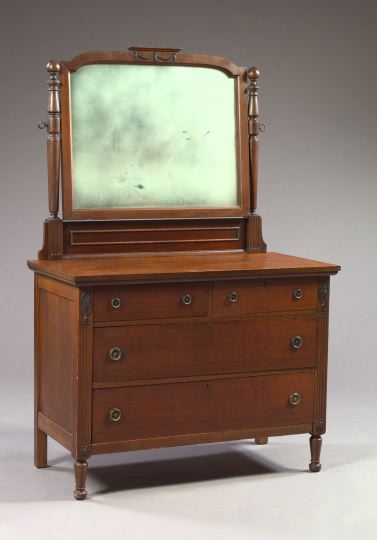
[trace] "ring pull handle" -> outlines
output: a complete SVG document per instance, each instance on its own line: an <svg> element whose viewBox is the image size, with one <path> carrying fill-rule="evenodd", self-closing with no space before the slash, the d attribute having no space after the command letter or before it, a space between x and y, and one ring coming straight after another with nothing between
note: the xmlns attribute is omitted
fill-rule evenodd
<svg viewBox="0 0 377 540"><path fill-rule="evenodd" d="M190 305L192 302L192 296L189 294L185 294L185 295L181 297L181 300L182 304L186 305Z"/></svg>
<svg viewBox="0 0 377 540"><path fill-rule="evenodd" d="M227 296L228 301L231 303L236 303L238 301L239 297L238 293L234 291L231 291Z"/></svg>
<svg viewBox="0 0 377 540"><path fill-rule="evenodd" d="M43 121L39 121L37 125L38 129L46 129L48 125L47 122Z"/></svg>
<svg viewBox="0 0 377 540"><path fill-rule="evenodd" d="M291 405L296 406L301 402L301 397L299 393L295 392L290 395L288 400Z"/></svg>
<svg viewBox="0 0 377 540"><path fill-rule="evenodd" d="M302 289L298 288L299 289L294 290L293 294L293 298L296 300L300 300L303 296L303 292Z"/></svg>
<svg viewBox="0 0 377 540"><path fill-rule="evenodd" d="M120 361L123 355L122 350L118 347L114 347L110 349L108 355L109 353L109 358L113 361Z"/></svg>
<svg viewBox="0 0 377 540"><path fill-rule="evenodd" d="M108 413L111 421L113 422L117 422L121 420L122 416L122 413L120 409L118 408L111 408Z"/></svg>
<svg viewBox="0 0 377 540"><path fill-rule="evenodd" d="M302 347L304 342L302 337L300 336L293 336L291 340L291 346L296 350L301 348Z"/></svg>
<svg viewBox="0 0 377 540"><path fill-rule="evenodd" d="M116 297L115 297L111 299L111 304L112 308L117 309L121 306L121 302L120 298Z"/></svg>

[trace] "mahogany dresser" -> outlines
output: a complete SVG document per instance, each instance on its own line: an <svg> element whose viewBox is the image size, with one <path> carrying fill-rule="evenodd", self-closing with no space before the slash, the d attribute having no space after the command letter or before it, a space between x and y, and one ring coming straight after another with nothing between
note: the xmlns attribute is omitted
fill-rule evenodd
<svg viewBox="0 0 377 540"><path fill-rule="evenodd" d="M91 52L65 62L49 61L48 120L38 125L48 131L49 218L44 223L44 244L37 261L27 261L35 276L35 466L47 467L47 439L48 435L70 451L75 461L75 499L86 499L87 460L91 455L114 452L253 438L257 444L267 444L269 436L310 433L311 472L320 471L321 436L325 433L329 286L329 276L338 273L337 265L267 252L256 207L259 132L263 130L258 111L258 69L239 67L220 57L183 54L181 50L132 47L127 52ZM60 190L63 206L59 218Z"/></svg>

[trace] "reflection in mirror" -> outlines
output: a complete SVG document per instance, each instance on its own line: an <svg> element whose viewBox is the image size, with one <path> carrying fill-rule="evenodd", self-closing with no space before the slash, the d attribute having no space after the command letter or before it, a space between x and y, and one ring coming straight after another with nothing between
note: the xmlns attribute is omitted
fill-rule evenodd
<svg viewBox="0 0 377 540"><path fill-rule="evenodd" d="M73 162L73 206L77 209L93 208L220 207L238 206L236 111L235 80L219 70L211 68L157 65L121 65L99 64L85 66L71 74L72 152Z"/></svg>

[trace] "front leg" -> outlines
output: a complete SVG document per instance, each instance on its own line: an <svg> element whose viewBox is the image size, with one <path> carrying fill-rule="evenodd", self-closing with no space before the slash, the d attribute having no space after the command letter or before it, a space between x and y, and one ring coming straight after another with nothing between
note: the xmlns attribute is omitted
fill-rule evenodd
<svg viewBox="0 0 377 540"><path fill-rule="evenodd" d="M321 470L320 457L322 443L322 439L321 436L316 435L312 435L310 438L311 461L309 465L309 468L311 472L318 472Z"/></svg>
<svg viewBox="0 0 377 540"><path fill-rule="evenodd" d="M83 500L87 498L86 483L87 469L88 465L86 460L82 461L76 460L74 464L75 476L76 486L73 494L76 500Z"/></svg>

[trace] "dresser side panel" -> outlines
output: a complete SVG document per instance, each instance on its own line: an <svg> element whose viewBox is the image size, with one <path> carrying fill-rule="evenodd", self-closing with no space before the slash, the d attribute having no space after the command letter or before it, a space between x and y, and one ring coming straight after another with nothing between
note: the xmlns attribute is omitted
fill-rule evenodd
<svg viewBox="0 0 377 540"><path fill-rule="evenodd" d="M36 376L39 382L38 411L69 433L72 434L73 407L72 403L74 371L78 351L77 318L77 307L75 289L66 285L44 278L39 277L37 283L39 300L36 312L36 323L38 330L38 344L37 348L38 362L38 372Z"/></svg>

